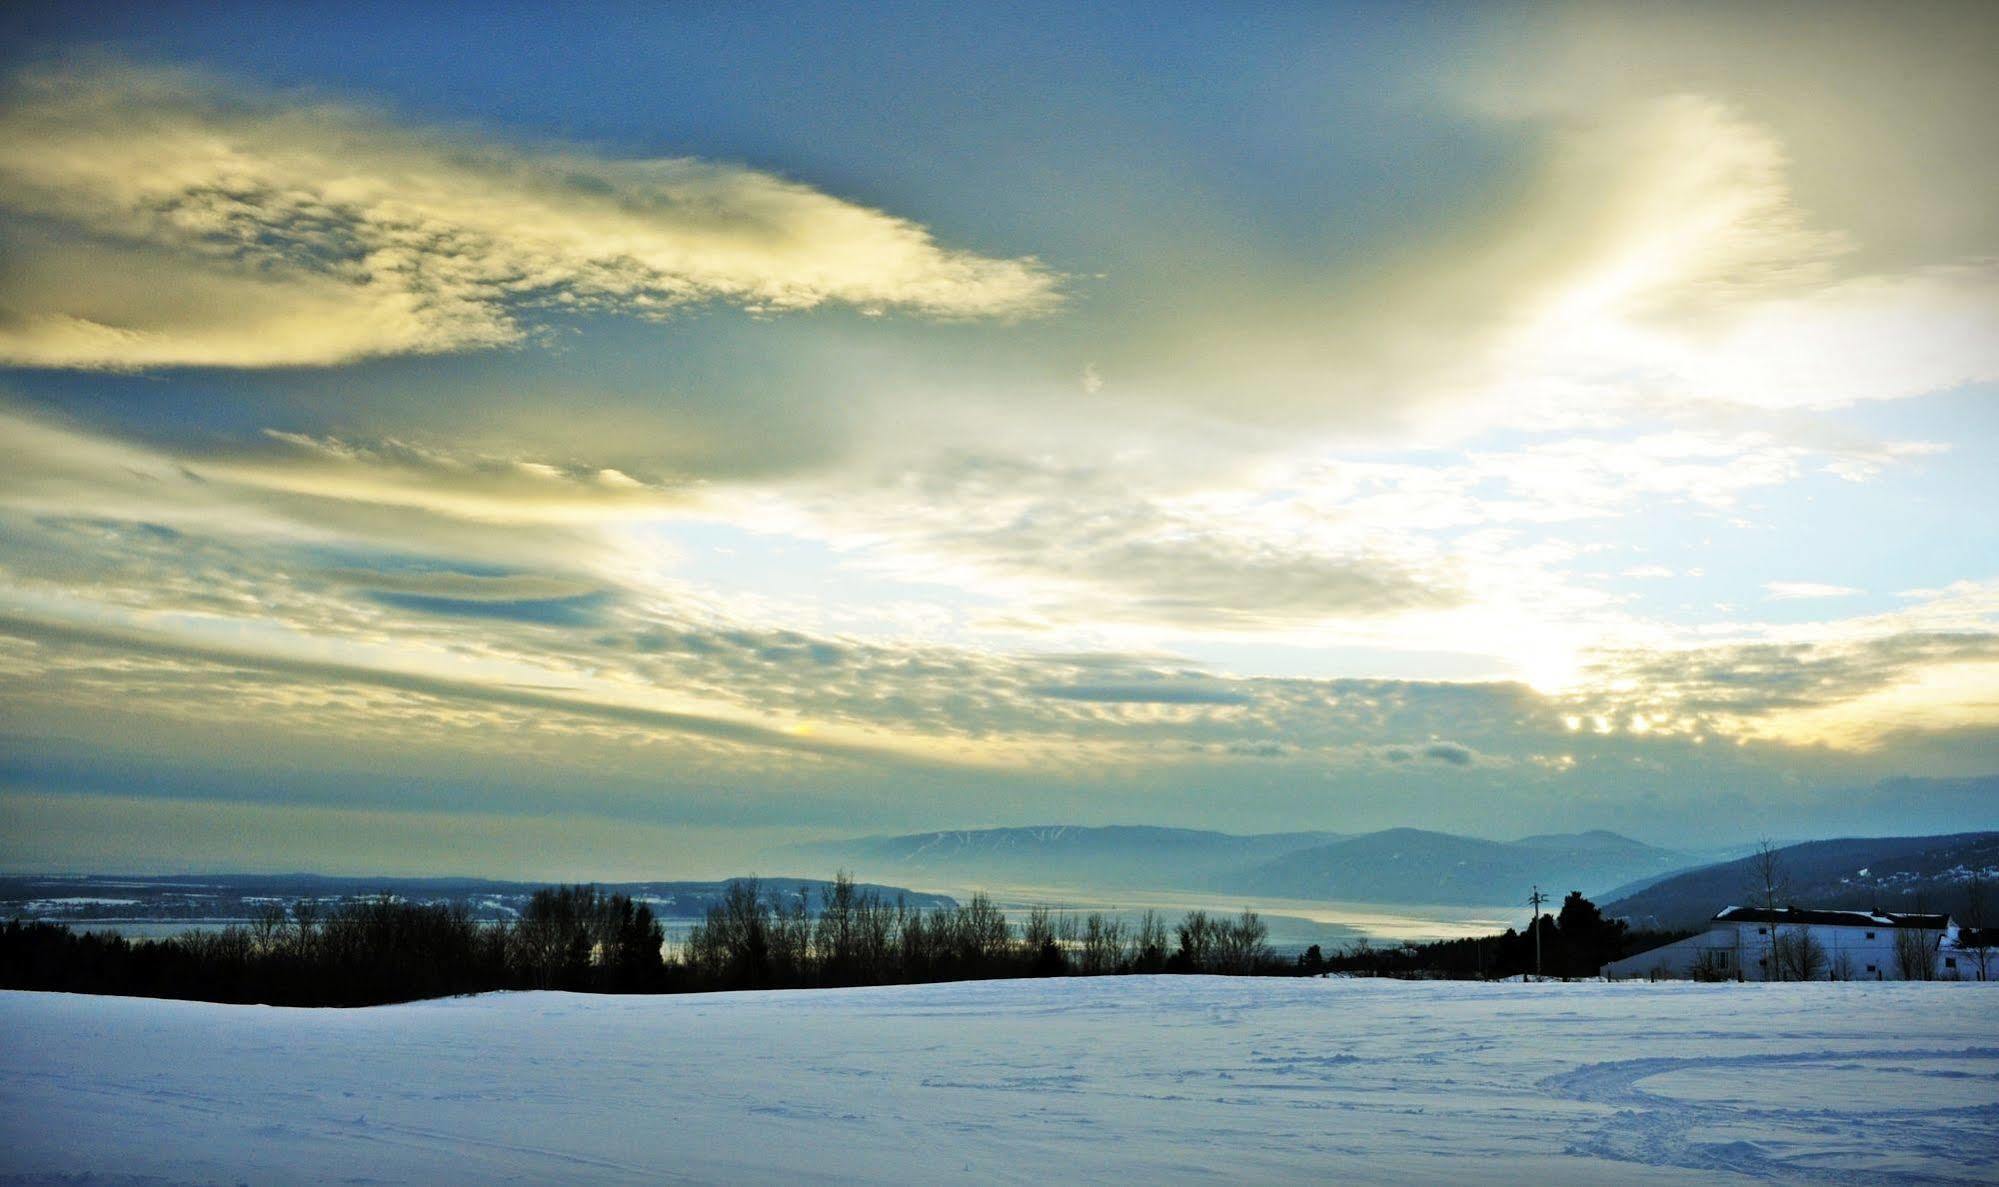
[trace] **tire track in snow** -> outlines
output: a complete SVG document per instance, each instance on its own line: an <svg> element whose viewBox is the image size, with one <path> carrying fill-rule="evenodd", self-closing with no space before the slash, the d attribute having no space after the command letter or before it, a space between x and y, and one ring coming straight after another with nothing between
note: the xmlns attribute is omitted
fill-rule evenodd
<svg viewBox="0 0 1999 1187"><path fill-rule="evenodd" d="M1753 1141L1697 1142L1691 1136L1698 1128L1750 1124L1822 1131L1829 1125L1866 1130L1889 1152L1912 1141L1931 1148L1941 1139L1935 1123L1944 1118L1963 1120L1980 1136L1965 1149L1999 1152L1999 1094L1988 1104L1937 1109L1900 1109L1865 1105L1849 1109L1767 1107L1749 1108L1718 1102L1683 1099L1646 1090L1641 1082L1667 1073L1689 1071L1721 1075L1733 1069L1797 1069L1807 1073L1812 1066L1879 1060L1902 1064L1940 1060L1999 1060L1999 1047L1920 1050L1895 1049L1770 1053L1700 1057L1660 1057L1591 1063L1541 1080L1540 1087L1564 1098L1616 1109L1612 1116L1587 1128L1564 1147L1570 1154L1647 1165L1736 1174L1764 1180L1793 1179L1822 1183L1872 1184L1887 1181L1939 1185L1989 1183L1999 1179L1999 1153L1986 1156L1983 1174L1963 1176L1885 1172L1880 1167L1844 1168L1787 1161Z"/></svg>

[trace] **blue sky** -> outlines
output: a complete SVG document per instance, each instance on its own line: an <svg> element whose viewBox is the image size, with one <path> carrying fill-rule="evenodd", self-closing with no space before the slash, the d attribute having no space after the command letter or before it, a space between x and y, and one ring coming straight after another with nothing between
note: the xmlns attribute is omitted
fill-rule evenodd
<svg viewBox="0 0 1999 1187"><path fill-rule="evenodd" d="M660 7L41 5L0 15L0 421L13 461L0 481L0 864L448 869L551 877L738 870L773 843L833 833L1051 822L1143 822L1247 830L1426 825L1497 836L1605 826L1670 844L1999 824L1999 482L1989 464L1999 378L1999 167L1988 150L1999 28L1988 6L1648 7L792 6L780 14Z"/></svg>

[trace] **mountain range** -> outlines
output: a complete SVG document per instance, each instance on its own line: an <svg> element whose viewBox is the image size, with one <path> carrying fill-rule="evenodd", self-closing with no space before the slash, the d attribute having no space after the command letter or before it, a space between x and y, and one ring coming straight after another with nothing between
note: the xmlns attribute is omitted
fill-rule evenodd
<svg viewBox="0 0 1999 1187"><path fill-rule="evenodd" d="M961 891L982 887L1031 887L1088 891L1156 891L1329 902L1490 907L1521 904L1535 884L1555 898L1579 889L1608 914L1647 928L1696 928L1721 908L1761 897L1752 858L1674 851L1601 830L1496 841L1407 828L1352 835L1306 831L1247 835L1147 826L1048 826L948 831L818 842L765 855L765 867L815 872L845 868L881 884L870 888L922 908L951 904L945 895L900 889L906 885ZM306 897L329 903L384 892L421 902L464 902L479 918L512 918L538 884L487 879L215 874L150 876L0 875L0 917L48 918L89 924L113 920L202 921L251 917L264 904ZM1999 831L1927 836L1854 838L1797 843L1778 850L1782 903L1827 908L1946 911L1969 923L1980 917L1970 901L1973 874L1999 885ZM615 882L604 887L647 902L664 919L698 919L726 890L726 882ZM818 879L764 878L765 891L783 897L824 891Z"/></svg>
<svg viewBox="0 0 1999 1187"><path fill-rule="evenodd" d="M1964 920L1992 924L1993 918L1973 919L1979 913L1969 899L1973 873L1982 873L1988 881L1999 882L1999 831L1927 836L1856 838L1803 842L1777 850L1780 905L1901 911L1946 911ZM1605 914L1626 918L1643 927L1697 928L1726 905L1755 903L1763 893L1753 857L1745 857L1614 890L1604 905Z"/></svg>
<svg viewBox="0 0 1999 1187"><path fill-rule="evenodd" d="M966 879L1018 884L1118 888L1202 888L1227 871L1250 867L1291 852L1341 839L1337 834L1313 832L1241 835L1199 830L1141 826L1084 827L1046 826L949 831L861 838L795 846L790 852L796 856L848 865L858 870L893 869L957 883Z"/></svg>
<svg viewBox="0 0 1999 1187"><path fill-rule="evenodd" d="M1492 905L1522 901L1536 883L1553 894L1576 889L1594 893L1699 864L1700 855L1659 848L1608 831L1543 835L1502 842L1409 828L1353 835L1317 831L1242 835L1209 831L1138 826L1048 826L935 832L812 843L785 850L784 860L838 864L869 877L960 887L986 883L1097 889L1177 890L1316 900L1384 903Z"/></svg>

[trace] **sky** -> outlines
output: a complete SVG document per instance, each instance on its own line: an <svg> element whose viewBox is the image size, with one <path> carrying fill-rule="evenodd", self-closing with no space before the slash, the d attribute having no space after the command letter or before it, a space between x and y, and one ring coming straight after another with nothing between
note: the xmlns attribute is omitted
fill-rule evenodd
<svg viewBox="0 0 1999 1187"><path fill-rule="evenodd" d="M486 6L13 5L0 28L0 867L45 870L277 869L604 878L728 876L794 840L944 828L1126 822L1251 831L1419 826L1496 837L1607 827L1664 845L1999 827L1999 153L1999 10L1990 5L1161 5Z"/></svg>

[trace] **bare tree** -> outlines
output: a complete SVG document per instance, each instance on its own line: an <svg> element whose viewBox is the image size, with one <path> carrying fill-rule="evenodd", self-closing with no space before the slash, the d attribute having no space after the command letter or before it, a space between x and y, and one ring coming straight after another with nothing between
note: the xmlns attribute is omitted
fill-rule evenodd
<svg viewBox="0 0 1999 1187"><path fill-rule="evenodd" d="M250 928L254 949L261 954L276 952L287 931L287 912L280 903L266 903L258 909L252 919Z"/></svg>
<svg viewBox="0 0 1999 1187"><path fill-rule="evenodd" d="M955 942L958 958L970 969L976 972L988 969L1007 951L1010 941L1010 929L1004 914L984 892L978 892L956 913Z"/></svg>
<svg viewBox="0 0 1999 1187"><path fill-rule="evenodd" d="M893 954L897 946L895 932L902 915L901 902L888 903L876 889L861 893L857 903L855 937L855 978L867 983L879 983L889 978Z"/></svg>
<svg viewBox="0 0 1999 1187"><path fill-rule="evenodd" d="M1894 953L1898 976L1903 980L1928 981L1937 979L1937 956L1942 933L1933 929L1913 927L1902 927L1895 930Z"/></svg>
<svg viewBox="0 0 1999 1187"><path fill-rule="evenodd" d="M952 928L949 912L940 907L927 914L919 910L913 910L904 922L900 938L899 958L902 978L911 981L925 980L934 975L934 970L948 958Z"/></svg>
<svg viewBox="0 0 1999 1187"><path fill-rule="evenodd" d="M1204 910L1194 910L1187 913L1175 929L1178 942L1178 954L1189 971L1203 971L1213 966L1217 927Z"/></svg>
<svg viewBox="0 0 1999 1187"><path fill-rule="evenodd" d="M1855 968L1852 954L1845 950L1840 950L1832 958L1828 972L1828 979L1834 981L1853 981L1855 977Z"/></svg>
<svg viewBox="0 0 1999 1187"><path fill-rule="evenodd" d="M1772 954L1772 980L1807 981L1817 980L1825 975L1829 966L1826 948L1809 927L1800 926L1786 929L1773 935Z"/></svg>
<svg viewBox="0 0 1999 1187"><path fill-rule="evenodd" d="M316 941L317 930L322 920L321 906L316 900L301 898L292 905L292 917L291 946L295 955L304 958L310 955Z"/></svg>
<svg viewBox="0 0 1999 1187"><path fill-rule="evenodd" d="M535 988L570 988L587 970L591 956L591 939L585 919L586 907L581 887L551 887L537 891L511 932L515 963L528 977ZM348 924L355 918L350 909L335 922Z"/></svg>
<svg viewBox="0 0 1999 1187"><path fill-rule="evenodd" d="M800 984L807 979L810 962L813 925L807 901L808 893L802 886L791 894L781 897L773 891L768 900L768 949L773 981L778 984Z"/></svg>
<svg viewBox="0 0 1999 1187"><path fill-rule="evenodd" d="M1984 869L1972 870L1966 889L1966 908L1959 932L1959 946L1970 962L1977 980L1990 980L1994 969L1995 955L1999 955L1999 928L1995 928L1990 915L1992 890Z"/></svg>
<svg viewBox="0 0 1999 1187"><path fill-rule="evenodd" d="M849 978L857 957L860 897L851 875L843 870L837 872L834 881L821 891L822 902L814 933L814 953L821 967L822 975L838 984Z"/></svg>
<svg viewBox="0 0 1999 1187"><path fill-rule="evenodd" d="M1079 944L1079 969L1085 975L1101 975L1116 972L1122 953L1124 928L1122 921L1105 915L1101 912L1091 912L1083 922Z"/></svg>
<svg viewBox="0 0 1999 1187"><path fill-rule="evenodd" d="M1788 895L1788 878L1779 847L1768 837L1759 840L1750 860L1746 890L1758 906L1771 913L1779 911L1779 902ZM1764 967L1766 979L1781 979L1777 951L1777 927L1773 917L1765 926L1770 942L1768 949L1759 955ZM1745 961L1740 963L1740 970L1747 970Z"/></svg>
<svg viewBox="0 0 1999 1187"><path fill-rule="evenodd" d="M1020 944L1022 955L1040 971L1053 972L1061 962L1063 954L1057 934L1057 924L1047 906L1036 905L1030 909L1021 926Z"/></svg>
<svg viewBox="0 0 1999 1187"><path fill-rule="evenodd" d="M1729 962L1725 951L1717 949L1707 948L1699 952L1692 963L1689 974L1692 980L1699 982L1720 982L1730 979Z"/></svg>
<svg viewBox="0 0 1999 1187"><path fill-rule="evenodd" d="M1245 909L1236 920L1223 920L1215 927L1214 961L1221 971L1238 975L1249 975L1270 958L1270 950L1266 944L1268 929L1254 910Z"/></svg>
<svg viewBox="0 0 1999 1187"><path fill-rule="evenodd" d="M1146 910L1133 933L1129 951L1126 957L1126 965L1136 972L1157 972L1164 968L1167 957L1168 936L1164 924L1152 910Z"/></svg>
<svg viewBox="0 0 1999 1187"><path fill-rule="evenodd" d="M1756 898L1758 904L1767 910L1776 911L1779 906L1779 900L1787 894L1788 879L1779 848L1769 837L1758 840L1756 851L1751 855L1748 889Z"/></svg>

